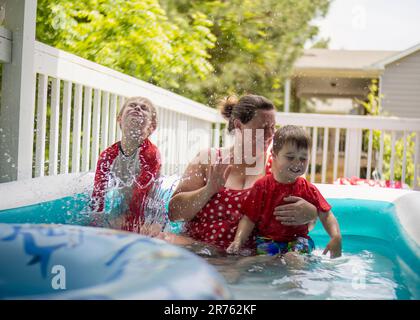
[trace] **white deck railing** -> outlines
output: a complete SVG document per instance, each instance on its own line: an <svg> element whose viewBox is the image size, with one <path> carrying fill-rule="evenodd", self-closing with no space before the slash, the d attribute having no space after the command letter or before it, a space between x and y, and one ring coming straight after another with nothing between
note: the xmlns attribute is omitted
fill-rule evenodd
<svg viewBox="0 0 420 320"><path fill-rule="evenodd" d="M187 163L200 149L217 145L221 134L219 128L223 120L217 111L163 89L46 45L35 42L35 70L38 76L36 127L35 177L63 173L94 170L99 152L120 138L120 131L116 123L116 116L126 96L140 95L150 98L158 107L159 125L153 139L162 152L164 174L182 173ZM373 160L378 171L382 173L384 150L383 136L386 131L390 132L393 138L391 148L390 179L394 181L395 153L395 137L400 134L405 137L412 132L416 132L416 152L413 161L418 164L420 120L382 117L278 113L277 124L293 124L303 126L309 130L313 140L309 175L312 182L332 182L339 176L360 176L362 154L366 159L366 177L370 179ZM373 130L381 130L382 134L381 147L376 157L372 150ZM362 130L369 130L369 139L367 154L362 151ZM403 170L401 180L405 181L407 158L406 151L401 162ZM339 173L340 145L345 147L341 153L344 162L343 171ZM49 142L49 156L46 160L45 149L47 138ZM327 178L328 168L332 169L332 178ZM47 133L47 113L49 113L49 129ZM334 143L334 148L330 147L330 134ZM322 167L320 175L316 171L318 166Z"/></svg>
<svg viewBox="0 0 420 320"><path fill-rule="evenodd" d="M221 116L213 109L158 87L79 57L36 41L35 46L35 71L37 75L36 114L36 143L34 164L35 168L34 177L72 172L89 171L95 168L99 153L111 144L120 139L121 133L116 120L117 114L127 96L143 96L148 98L157 106L158 118L158 129L152 136L152 140L161 147L164 174L172 174L183 169L185 165L185 160L182 167L176 167L178 154L184 155L197 152L202 148L212 146L212 124L221 122ZM187 133L200 129L200 143L194 143ZM183 123L187 126L187 130L178 130ZM46 157L46 145L49 139L49 153Z"/></svg>
<svg viewBox="0 0 420 320"><path fill-rule="evenodd" d="M35 128L35 153L33 157L33 177L89 171L94 170L100 151L121 138L121 133L116 121L116 116L126 97L137 95L148 97L155 103L158 109L159 125L152 138L162 152L163 174L182 173L191 157L203 148L219 145L220 138L226 135L220 131L220 125L224 122L218 111L163 89L100 65L35 41L35 57L34 64L37 77ZM366 177L371 178L373 161L377 170L382 173L384 150L383 136L386 131L392 134L391 180L394 180L393 172L396 162L394 145L398 134L404 137L415 131L416 151L412 159L415 164L414 185L418 183L420 119L409 119L382 117L330 115L294 113L277 113L277 124L294 124L307 128L313 139L309 176L311 182L332 183L338 177L360 176L361 158L366 158ZM373 130L382 130L379 153L375 155L372 150ZM369 141L366 153L362 149L362 130L369 130ZM405 181L407 154L405 151L401 163L403 170L401 180ZM339 169L340 157L344 165L340 173ZM317 168L321 167L321 173L317 174ZM47 143L50 151L46 154ZM331 170L333 175L326 175Z"/></svg>
<svg viewBox="0 0 420 320"><path fill-rule="evenodd" d="M408 161L407 151L408 147L407 136L414 133L414 153L411 160L414 165L414 177L413 186L418 186L419 179L420 119L412 119L392 117L361 116L351 115L333 115L290 113L278 113L276 120L278 124L292 124L302 126L308 129L312 137L312 144L310 178L311 182L331 183L338 177L360 177L361 159L365 157L366 167L366 178L372 178L372 167L376 168L379 174L383 175L384 153L385 147L391 147L391 155L389 163L390 171L390 180L395 182L394 173L397 167L397 162L395 145L397 137L401 137L403 142L403 156L401 160L401 183L406 180L406 169ZM374 154L373 149L373 130L380 130L380 137L379 150ZM364 149L362 144L363 130L367 130L368 142ZM391 146L385 146L384 137L387 132L391 135ZM338 161L341 153L344 165L342 172L338 172ZM321 165L321 175L320 180L316 180L316 165ZM333 173L332 180L327 180L327 168L332 168ZM333 143L328 142L332 136ZM341 145L344 152L340 152ZM333 160L329 164L328 159ZM321 155L320 160L317 155Z"/></svg>
<svg viewBox="0 0 420 320"><path fill-rule="evenodd" d="M0 61L8 67L3 69L2 90L2 117L0 121L0 181L5 181L35 177L89 171L95 168L99 152L120 138L121 134L116 122L116 117L126 97L139 95L150 98L158 108L159 128L151 137L162 152L163 174L182 173L187 163L200 149L219 145L220 138L226 138L226 134L220 130L223 119L216 110L153 85L41 43L34 41L36 8L36 1L17 1L7 0L6 24L12 32L0 26ZM414 186L418 186L419 177L420 119L385 118L381 117L278 113L277 124L293 124L306 127L313 139L309 177L312 182L332 182L339 176L360 176L361 168L366 168L366 177L371 177L373 167L382 174L386 147L391 150L389 174L392 181L399 165L402 172L400 181L405 181L409 157L414 166ZM375 153L373 148L373 130L381 130L380 149ZM415 132L415 154L409 154L406 136ZM402 159L397 159L396 142L399 137L404 138ZM388 146L384 140L385 133L390 133L391 140ZM368 145L363 145L363 133L367 131ZM35 152L32 152L32 143L35 139ZM33 79L32 74L36 75L36 86ZM223 139L223 146L230 139Z"/></svg>

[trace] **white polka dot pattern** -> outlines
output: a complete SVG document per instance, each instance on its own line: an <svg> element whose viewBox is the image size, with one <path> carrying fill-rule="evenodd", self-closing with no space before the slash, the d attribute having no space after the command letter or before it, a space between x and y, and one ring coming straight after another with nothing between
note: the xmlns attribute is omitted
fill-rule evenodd
<svg viewBox="0 0 420 320"><path fill-rule="evenodd" d="M185 226L186 234L191 237L197 240L207 242L222 248L226 249L233 239L239 222L242 217L242 213L240 211L241 204L246 198L248 194L247 192L226 189L222 189L220 192L213 196L203 209L198 212L194 219L186 223Z"/></svg>

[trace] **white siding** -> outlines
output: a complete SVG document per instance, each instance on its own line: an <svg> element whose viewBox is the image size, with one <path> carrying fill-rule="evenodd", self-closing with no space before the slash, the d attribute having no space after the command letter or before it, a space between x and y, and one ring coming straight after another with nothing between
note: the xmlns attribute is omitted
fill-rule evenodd
<svg viewBox="0 0 420 320"><path fill-rule="evenodd" d="M420 50L410 55L388 65L385 68L384 74L382 75L381 92L383 96L382 103L383 111L388 113L391 115L401 117L420 118Z"/></svg>

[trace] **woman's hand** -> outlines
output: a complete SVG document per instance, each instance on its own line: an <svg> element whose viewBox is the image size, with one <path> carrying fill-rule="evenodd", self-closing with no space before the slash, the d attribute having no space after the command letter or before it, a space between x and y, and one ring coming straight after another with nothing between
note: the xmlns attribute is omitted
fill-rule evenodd
<svg viewBox="0 0 420 320"><path fill-rule="evenodd" d="M331 259L336 258L341 256L342 252L342 240L340 236L336 236L336 237L331 238L330 242L327 245L324 251L323 250L323 255L328 254L326 253L330 252L330 257Z"/></svg>
<svg viewBox="0 0 420 320"><path fill-rule="evenodd" d="M299 197L294 196L290 196L283 199L285 201L290 203L282 205L276 207L273 214L276 216L276 220L280 221L283 225L290 226L304 225L316 220L318 215L316 207L304 199Z"/></svg>
<svg viewBox="0 0 420 320"><path fill-rule="evenodd" d="M215 164L210 164L207 175L206 182L206 187L212 195L220 191L225 185L228 177L230 173L232 167L229 163L225 165L225 161L222 161Z"/></svg>

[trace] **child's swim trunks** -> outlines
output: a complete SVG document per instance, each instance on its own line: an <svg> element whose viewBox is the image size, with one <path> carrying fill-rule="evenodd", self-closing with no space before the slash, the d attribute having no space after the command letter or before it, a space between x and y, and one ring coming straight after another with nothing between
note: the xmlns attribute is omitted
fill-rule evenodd
<svg viewBox="0 0 420 320"><path fill-rule="evenodd" d="M258 236L256 239L257 250L257 254L262 255L269 255L284 254L288 252L296 252L304 254L309 254L314 250L315 246L314 242L311 238L297 237L296 240L288 242L280 242L274 241L269 238Z"/></svg>

